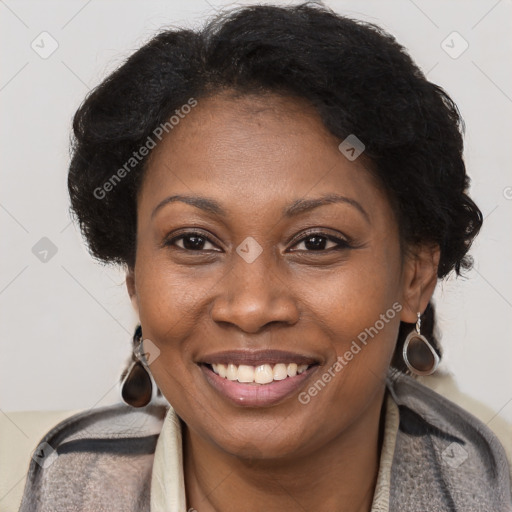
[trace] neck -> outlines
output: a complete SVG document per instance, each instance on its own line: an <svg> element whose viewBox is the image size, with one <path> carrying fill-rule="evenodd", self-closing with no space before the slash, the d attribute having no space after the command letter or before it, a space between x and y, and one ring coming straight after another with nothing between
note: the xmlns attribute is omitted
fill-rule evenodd
<svg viewBox="0 0 512 512"><path fill-rule="evenodd" d="M185 428L183 438L185 483L188 509L193 508L201 512L235 511L254 512L264 510L296 511L301 510L352 512L367 512L371 509L379 465L383 413L384 388L360 417L336 437L311 453L298 457L283 459L268 459L249 462L227 453Z"/></svg>

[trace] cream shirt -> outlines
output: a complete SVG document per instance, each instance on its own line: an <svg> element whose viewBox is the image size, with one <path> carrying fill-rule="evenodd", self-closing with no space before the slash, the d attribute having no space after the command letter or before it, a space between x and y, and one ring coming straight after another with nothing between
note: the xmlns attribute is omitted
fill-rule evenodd
<svg viewBox="0 0 512 512"><path fill-rule="evenodd" d="M175 411L170 407L164 421L162 429L157 442L154 459L151 486L151 512L187 512L183 468L182 435L180 423ZM387 392L386 397L386 411L383 443L377 480L371 512L389 512L389 499L391 468L395 447L395 443L399 425L399 409ZM190 512L195 510L190 508Z"/></svg>

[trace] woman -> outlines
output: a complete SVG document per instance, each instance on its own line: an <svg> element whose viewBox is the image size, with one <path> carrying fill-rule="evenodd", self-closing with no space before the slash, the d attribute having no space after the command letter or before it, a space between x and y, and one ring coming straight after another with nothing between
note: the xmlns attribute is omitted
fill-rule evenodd
<svg viewBox="0 0 512 512"><path fill-rule="evenodd" d="M378 27L344 18L321 6L305 4L293 7L259 6L242 8L213 20L202 31L170 30L157 35L91 93L75 115L73 152L68 183L74 212L94 258L126 266L128 292L141 320L134 339L136 358L123 379L123 396L127 404L87 412L62 422L42 440L41 463L32 462L21 510L226 511L236 510L443 511L512 511L509 471L503 449L491 431L470 414L418 383L410 374L427 375L436 370L441 353L433 336L434 312L430 301L438 279L471 266L467 253L482 224L481 212L467 194L469 182L462 156L461 120L455 105L442 89L427 81L401 46ZM151 400L152 377L165 400Z"/></svg>

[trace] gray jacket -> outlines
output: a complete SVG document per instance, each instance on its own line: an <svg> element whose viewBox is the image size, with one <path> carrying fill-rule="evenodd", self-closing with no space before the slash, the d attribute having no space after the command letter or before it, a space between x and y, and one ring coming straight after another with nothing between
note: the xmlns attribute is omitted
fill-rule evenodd
<svg viewBox="0 0 512 512"><path fill-rule="evenodd" d="M401 374L389 374L387 390L399 408L400 422L391 471L390 512L512 512L510 469L502 446L490 429L463 409L411 378ZM149 512L151 475L155 447L167 409L166 403L158 403L136 410L122 404L100 408L78 414L60 423L43 438L31 461L20 512Z"/></svg>

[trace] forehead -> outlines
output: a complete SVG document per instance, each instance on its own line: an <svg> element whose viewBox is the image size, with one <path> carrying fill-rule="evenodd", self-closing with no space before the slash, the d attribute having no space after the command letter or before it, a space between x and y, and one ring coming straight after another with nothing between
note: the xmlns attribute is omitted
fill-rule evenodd
<svg viewBox="0 0 512 512"><path fill-rule="evenodd" d="M341 141L328 131L314 108L303 99L269 94L263 96L222 94L198 100L197 105L174 126L153 151L149 158L139 200L139 208L145 210L172 193L207 192L228 202L235 198L238 205L263 208L270 203L285 203L292 197L300 197L329 192L336 192L378 204L383 198L379 185L365 166L364 157L351 162L340 153L338 145Z"/></svg>

